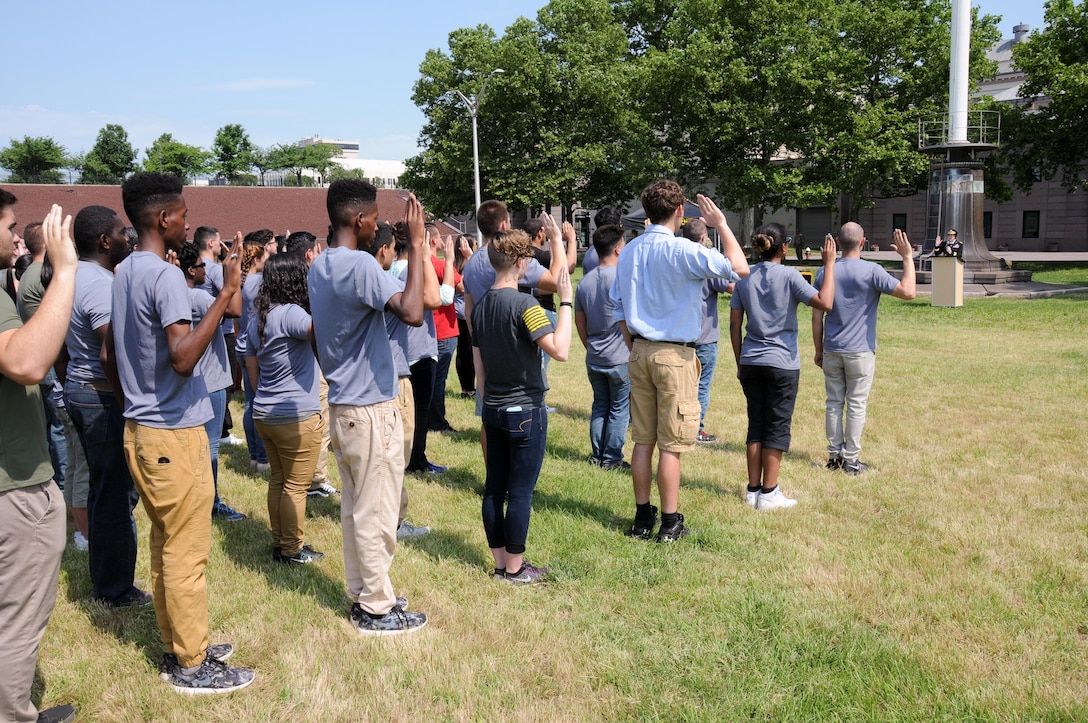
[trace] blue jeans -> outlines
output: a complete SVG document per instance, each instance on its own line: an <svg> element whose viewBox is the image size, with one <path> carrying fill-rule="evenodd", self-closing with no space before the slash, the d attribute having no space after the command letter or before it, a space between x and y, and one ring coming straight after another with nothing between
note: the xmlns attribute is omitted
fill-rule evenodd
<svg viewBox="0 0 1088 723"><path fill-rule="evenodd" d="M596 366L587 364L587 372L593 393L590 423L590 437L593 459L600 463L616 463L623 461L623 450L630 418L630 380L627 364L608 366Z"/></svg>
<svg viewBox="0 0 1088 723"><path fill-rule="evenodd" d="M51 462L54 472L54 480L63 489L68 463L66 442L64 436L63 427L56 413L53 398L53 386L57 379L54 372L51 368L39 386L45 411L48 435L48 446Z"/></svg>
<svg viewBox="0 0 1088 723"><path fill-rule="evenodd" d="M452 337L447 339L441 339L437 341L438 355L434 385L429 411L428 428L439 432L450 427L446 415L445 394L448 374L458 343L458 337Z"/></svg>
<svg viewBox="0 0 1088 723"><path fill-rule="evenodd" d="M208 393L213 411L213 418L204 424L209 441L212 472L215 492L213 502L213 512L220 503L217 486L218 472L218 456L223 423L227 401L226 389Z"/></svg>
<svg viewBox="0 0 1088 723"><path fill-rule="evenodd" d="M710 398L710 388L713 380L718 353L718 341L696 345L696 354L701 366L698 390L698 398L701 410L700 421L700 432L704 427L704 421L708 410Z"/></svg>
<svg viewBox="0 0 1088 723"><path fill-rule="evenodd" d="M484 407L482 419L487 441L486 478L482 504L482 517L489 548L504 548L510 554L524 554L530 517L532 497L543 461L547 436L548 416L543 407L524 408L519 411Z"/></svg>
<svg viewBox="0 0 1088 723"><path fill-rule="evenodd" d="M253 422L253 412L252 408L256 389L251 385L249 375L246 371L245 356L238 356L243 372L243 383L245 399L243 418L243 427L246 438L250 460L255 460L259 463L267 463L268 459L266 450L263 441L260 437Z"/></svg>
<svg viewBox="0 0 1088 723"><path fill-rule="evenodd" d="M139 500L124 454L123 444L124 420L120 403L112 393L97 390L87 384L70 382L64 387L67 410L86 453L90 482L88 500L89 538L89 569L95 598L110 601L119 600L132 590L137 554L137 537L136 524L132 513Z"/></svg>

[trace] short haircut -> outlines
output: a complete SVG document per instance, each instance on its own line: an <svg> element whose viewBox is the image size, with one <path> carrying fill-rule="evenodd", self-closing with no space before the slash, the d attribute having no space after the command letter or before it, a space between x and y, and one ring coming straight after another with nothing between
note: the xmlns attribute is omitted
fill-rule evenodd
<svg viewBox="0 0 1088 723"><path fill-rule="evenodd" d="M596 229L593 235L593 245L601 259L610 255L618 245L624 241L624 232L622 226L618 224L607 224Z"/></svg>
<svg viewBox="0 0 1088 723"><path fill-rule="evenodd" d="M535 239L544 226L544 222L539 218L529 218L522 225L523 230L528 234L531 239Z"/></svg>
<svg viewBox="0 0 1088 723"><path fill-rule="evenodd" d="M353 217L362 212L367 212L377 206L377 189L371 183L357 179L342 179L333 182L329 187L327 194L327 209L331 225L335 229L346 227L351 225Z"/></svg>
<svg viewBox="0 0 1088 723"><path fill-rule="evenodd" d="M77 252L81 259L86 259L92 257L96 254L100 237L111 233L117 218L116 212L112 209L98 205L91 205L80 210L73 221L72 231Z"/></svg>
<svg viewBox="0 0 1088 723"><path fill-rule="evenodd" d="M145 172L135 174L123 182L122 189L123 208L130 222L139 230L153 225L152 217L167 206L175 204L182 195L183 187L181 179L172 175Z"/></svg>
<svg viewBox="0 0 1088 723"><path fill-rule="evenodd" d="M129 246L129 251L135 250L138 242L138 233L135 228L131 226L124 227L124 234Z"/></svg>
<svg viewBox="0 0 1088 723"><path fill-rule="evenodd" d="M0 214L9 207L17 203L17 197L12 193L4 189L0 189Z"/></svg>
<svg viewBox="0 0 1088 723"><path fill-rule="evenodd" d="M676 208L683 205L685 200L683 190L676 182L669 180L658 180L646 187L641 196L642 205L648 219L652 223L658 223L666 220L675 213Z"/></svg>
<svg viewBox="0 0 1088 723"><path fill-rule="evenodd" d="M498 271L506 270L514 266L519 258L530 258L534 256L530 237L522 230L503 230L495 234L488 246L488 257L493 267Z"/></svg>
<svg viewBox="0 0 1088 723"><path fill-rule="evenodd" d="M201 252L207 251L209 242L219 233L218 228L207 226L202 226L197 228L194 234L193 241L196 245L197 249Z"/></svg>
<svg viewBox="0 0 1088 723"><path fill-rule="evenodd" d="M286 242L286 251L289 253L298 252L304 255L306 251L314 249L316 245L317 239L315 235L306 231L296 231L288 236Z"/></svg>
<svg viewBox="0 0 1088 723"><path fill-rule="evenodd" d="M594 217L594 223L597 227L616 224L622 224L622 213L617 209L611 206L605 206L597 211Z"/></svg>
<svg viewBox="0 0 1088 723"><path fill-rule="evenodd" d="M778 223L767 223L760 227L752 237L752 245L761 255L761 259L765 261L771 260L776 257L782 246L787 243L784 226Z"/></svg>
<svg viewBox="0 0 1088 723"><path fill-rule="evenodd" d="M369 249L365 249L372 255L376 255L382 248L395 242L395 231L393 226L386 222L382 221L377 223L374 239Z"/></svg>
<svg viewBox="0 0 1088 723"><path fill-rule="evenodd" d="M482 203L478 209L476 215L477 225L481 233L486 237L491 238L499 231L503 223L507 220L509 215L507 207L503 202L496 200L489 200Z"/></svg>
<svg viewBox="0 0 1088 723"><path fill-rule="evenodd" d="M681 227L680 232L682 236L690 240L701 243L703 239L707 234L707 225L700 219L691 219Z"/></svg>
<svg viewBox="0 0 1088 723"><path fill-rule="evenodd" d="M843 252L852 252L860 246L864 239L864 230L860 225L854 222L849 222L841 226L838 237L838 242L840 247Z"/></svg>
<svg viewBox="0 0 1088 723"><path fill-rule="evenodd" d="M186 242L177 255L180 266L183 272L187 272L201 261L199 246L194 242Z"/></svg>
<svg viewBox="0 0 1088 723"><path fill-rule="evenodd" d="M438 229L436 224L432 222L426 222L425 227L428 238L436 237L441 235Z"/></svg>
<svg viewBox="0 0 1088 723"><path fill-rule="evenodd" d="M42 222L36 221L26 225L22 235L27 249L31 255L37 255L42 253L45 247L45 243Z"/></svg>

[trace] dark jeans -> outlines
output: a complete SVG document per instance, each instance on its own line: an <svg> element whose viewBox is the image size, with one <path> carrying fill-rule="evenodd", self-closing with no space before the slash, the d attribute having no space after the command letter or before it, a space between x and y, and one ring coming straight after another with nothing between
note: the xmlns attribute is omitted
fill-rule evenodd
<svg viewBox="0 0 1088 723"><path fill-rule="evenodd" d="M68 465L67 449L62 425L56 413L56 409L53 398L53 387L56 380L55 373L51 368L39 386L46 417L48 436L48 446L50 458L54 473L54 481L63 489Z"/></svg>
<svg viewBox="0 0 1088 723"><path fill-rule="evenodd" d="M475 371L473 360L471 340L466 320L458 319L459 333L455 358L455 367L462 393L476 390Z"/></svg>
<svg viewBox="0 0 1088 723"><path fill-rule="evenodd" d="M212 405L213 417L204 424L209 440L211 463L215 493L213 500L212 512L220 505L217 485L218 475L218 461L220 442L220 434L222 429L227 400L227 389L209 393L209 399Z"/></svg>
<svg viewBox="0 0 1088 723"><path fill-rule="evenodd" d="M244 357L239 357L243 372L243 385L245 400L243 418L243 428L245 433L249 454L251 461L255 460L259 463L268 463L267 453L263 441L260 437L253 422L253 414L252 407L255 396L255 388L251 385L249 376L246 370Z"/></svg>
<svg viewBox="0 0 1088 723"><path fill-rule="evenodd" d="M630 393L630 381L627 363L611 366L595 366L587 364L587 373L593 393L590 424L591 447L594 460L600 463L618 463L623 461L623 449L629 425L630 415L629 399Z"/></svg>
<svg viewBox="0 0 1088 723"><path fill-rule="evenodd" d="M411 374L410 381L414 398L414 420L415 424L413 442L412 453L406 468L410 471L424 471L430 463L426 455L426 444L428 429L428 416L435 380L436 361L428 356L412 364L410 368Z"/></svg>
<svg viewBox="0 0 1088 723"><path fill-rule="evenodd" d="M517 411L485 407L483 411L483 424L487 439L486 478L482 504L482 517L489 548L504 548L510 554L524 553L530 517L532 497L543 462L547 435L548 415L543 407L527 408Z"/></svg>
<svg viewBox="0 0 1088 723"><path fill-rule="evenodd" d="M90 481L88 498L89 538L89 566L94 598L117 602L132 590L137 554L137 537L136 524L132 513L139 500L124 454L123 443L124 421L121 404L114 395L77 382L69 382L65 388L65 398L69 415L85 450Z"/></svg>
<svg viewBox="0 0 1088 723"><path fill-rule="evenodd" d="M435 374L434 387L431 399L428 418L428 428L434 431L441 431L450 428L446 415L445 396L448 374L458 343L458 337L438 340L438 357Z"/></svg>

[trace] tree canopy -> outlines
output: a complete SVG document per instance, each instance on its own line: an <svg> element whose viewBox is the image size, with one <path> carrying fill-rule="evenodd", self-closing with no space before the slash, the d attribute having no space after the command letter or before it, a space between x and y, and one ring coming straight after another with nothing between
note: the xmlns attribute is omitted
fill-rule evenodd
<svg viewBox="0 0 1088 723"><path fill-rule="evenodd" d="M143 170L174 175L187 182L197 175L207 172L212 155L198 147L185 144L173 139L172 134L164 133L156 139L150 147L145 149L146 157L143 163Z"/></svg>
<svg viewBox="0 0 1088 723"><path fill-rule="evenodd" d="M715 184L714 194L732 209L841 202L848 217L876 195L913 191L924 181L927 162L916 145L918 117L946 106L951 8L948 0L809 0L803 3L762 0L728 4L717 0L551 0L533 19L519 18L500 36L486 25L451 32L447 50L431 49L425 56L412 98L427 116L420 138L421 153L407 161L406 183L440 214L472 211L471 119L455 89L474 99L495 67L506 72L492 76L479 110L480 164L484 195L529 208L553 201L597 203L629 198L656 176L671 175L698 189ZM976 81L992 70L983 53L997 38L995 17L977 18L973 31L972 76Z"/></svg>
<svg viewBox="0 0 1088 723"><path fill-rule="evenodd" d="M233 183L237 181L243 174L247 174L253 166L253 153L255 148L243 126L239 124L228 124L218 129L212 147L212 159L211 166L215 173Z"/></svg>
<svg viewBox="0 0 1088 723"><path fill-rule="evenodd" d="M94 147L84 156L78 165L81 172L81 183L89 183L118 185L124 181L125 177L136 169L135 160L137 153L129 141L127 133L121 125L108 124L99 131Z"/></svg>
<svg viewBox="0 0 1088 723"><path fill-rule="evenodd" d="M50 137L36 137L24 136L23 140L12 139L9 146L0 151L0 166L10 171L9 183L47 183L60 184L63 179L59 170L70 165L64 147Z"/></svg>

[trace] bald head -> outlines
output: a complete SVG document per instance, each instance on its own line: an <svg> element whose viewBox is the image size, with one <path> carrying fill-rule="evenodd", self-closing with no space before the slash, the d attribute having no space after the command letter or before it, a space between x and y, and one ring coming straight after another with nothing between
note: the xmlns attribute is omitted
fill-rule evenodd
<svg viewBox="0 0 1088 723"><path fill-rule="evenodd" d="M861 245L864 239L864 230L860 225L854 222L848 222L841 227L838 238L839 247L844 254L852 252L858 249Z"/></svg>

